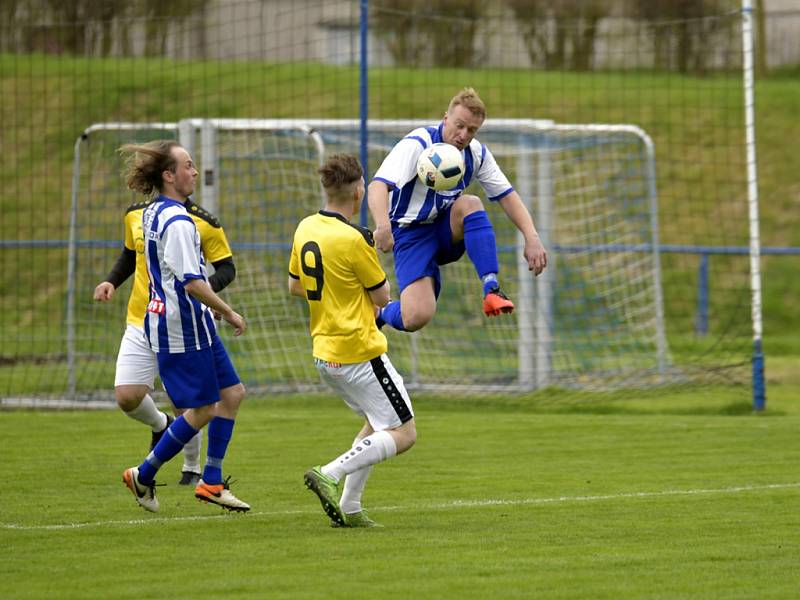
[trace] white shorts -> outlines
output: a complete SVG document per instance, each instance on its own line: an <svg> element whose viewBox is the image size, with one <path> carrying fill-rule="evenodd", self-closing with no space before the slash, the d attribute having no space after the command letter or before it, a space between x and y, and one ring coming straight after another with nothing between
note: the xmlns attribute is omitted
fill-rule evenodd
<svg viewBox="0 0 800 600"><path fill-rule="evenodd" d="M315 363L323 381L342 396L344 400L353 411L367 418L374 431L393 429L412 419L414 415L410 398L405 388L402 378L395 369L385 353L371 360L359 363L347 364L334 363L315 358Z"/></svg>
<svg viewBox="0 0 800 600"><path fill-rule="evenodd" d="M154 389L155 376L158 372L157 356L150 347L143 328L128 324L121 342L116 365L115 386L126 385L147 385L150 389Z"/></svg>

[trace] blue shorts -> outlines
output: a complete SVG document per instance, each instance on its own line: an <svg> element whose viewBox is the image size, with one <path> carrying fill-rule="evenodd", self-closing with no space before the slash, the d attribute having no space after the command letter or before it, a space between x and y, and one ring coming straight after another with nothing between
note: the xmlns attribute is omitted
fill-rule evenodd
<svg viewBox="0 0 800 600"><path fill-rule="evenodd" d="M395 273L400 292L411 283L424 277L433 277L435 295L437 299L441 289L441 278L439 266L457 261L466 252L463 240L454 244L452 240L452 233L450 225L450 207L439 214L432 224L413 224L406 227L393 226Z"/></svg>
<svg viewBox="0 0 800 600"><path fill-rule="evenodd" d="M219 390L241 383L221 340L215 336L210 347L202 350L182 353L158 353L157 356L160 376L167 392L174 405L179 408L189 409L216 403L220 400Z"/></svg>

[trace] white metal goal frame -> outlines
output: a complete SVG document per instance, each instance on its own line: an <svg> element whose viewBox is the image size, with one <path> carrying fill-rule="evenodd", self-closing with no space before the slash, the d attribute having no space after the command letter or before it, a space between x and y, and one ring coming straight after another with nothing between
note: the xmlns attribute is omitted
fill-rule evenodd
<svg viewBox="0 0 800 600"><path fill-rule="evenodd" d="M540 277L532 278L521 253L522 237L517 233L517 330L517 374L512 384L467 384L469 388L478 390L497 389L535 390L562 383L555 375L553 367L554 321L553 315L556 278L560 254L599 249L562 245L551 235L555 228L553 159L555 146L544 137L533 143L535 136L558 134L581 136L628 136L638 143L647 198L648 235L646 241L638 240L634 244L618 243L601 245L599 250L605 252L635 252L648 257L652 292L654 368L646 379L652 384L665 383L670 369L665 329L658 231L658 201L656 185L654 145L648 134L635 125L557 124L547 120L521 119L495 119L486 121L481 132L504 131L508 136L517 135L518 145L512 150L516 159L514 185L534 215L542 241L550 253L550 266ZM77 249L81 241L77 239L78 199L82 142L97 132L105 130L130 131L144 128L163 131L165 136L176 137L191 152L200 156L199 169L202 174L200 192L202 204L214 213L218 211L220 177L217 139L220 131L238 130L244 132L290 131L308 137L317 154L317 162L321 162L330 148L325 137L349 135L360 128L360 121L352 119L186 119L176 123L100 123L87 128L75 143L70 229L67 298L67 346L70 395L77 395L75 372L80 368L76 359L75 278ZM411 371L406 377L410 387L434 390L452 389L458 382L428 382L416 372L420 358L415 334L411 334ZM367 125L370 132L393 132L400 135L420 125L420 120L370 120ZM383 151L387 149L385 142L375 142L375 148Z"/></svg>

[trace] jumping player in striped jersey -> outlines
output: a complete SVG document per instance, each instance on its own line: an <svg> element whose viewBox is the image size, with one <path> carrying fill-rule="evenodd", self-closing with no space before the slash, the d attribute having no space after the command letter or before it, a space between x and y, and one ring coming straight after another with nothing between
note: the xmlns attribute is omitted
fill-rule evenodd
<svg viewBox="0 0 800 600"><path fill-rule="evenodd" d="M144 322L144 329L150 346L156 354L160 374L166 390L176 407L187 410L172 422L154 448L139 466L124 470L123 480L141 506L154 513L160 508L155 493L155 476L161 465L173 457L208 423L208 443L206 461L202 476L195 489L196 498L236 511L247 511L251 507L231 494L227 481L222 479L222 463L231 438L235 419L245 391L217 333L212 310L234 326L234 335L241 335L246 329L245 320L217 295L207 282L205 262L197 229L184 204L194 190L197 172L189 153L176 142L163 140L140 145L125 145L121 150L128 154L127 186L148 196L156 189L159 193L145 209L142 218L146 263L150 287L150 297Z"/></svg>
<svg viewBox="0 0 800 600"><path fill-rule="evenodd" d="M154 387L157 370L157 360L145 337L143 326L149 295L149 284L144 258L144 240L142 230L142 213L151 199L129 205L124 218L124 243L122 251L107 278L94 289L94 300L108 303L114 296L115 292L130 276L134 275L127 308L126 329L120 344L115 371L115 398L120 409L129 417L151 427L150 449L154 448L173 418L158 409L150 395ZM235 279L235 266L227 237L217 218L187 198L184 205L200 233L202 254L216 269L208 281L215 293L220 291ZM200 452L201 448L201 435L196 435L183 449L184 460L179 485L196 486L201 476ZM176 416L184 411L173 407Z"/></svg>
<svg viewBox="0 0 800 600"><path fill-rule="evenodd" d="M530 270L538 276L547 265L547 256L529 213L521 199L499 167L489 149L474 137L486 118L485 106L473 88L465 88L452 99L440 125L415 129L396 144L384 160L369 186L368 202L376 227L374 235L377 248L387 253L394 248L395 272L400 292L400 300L391 302L381 310L378 319L379 326L386 322L397 330L415 331L427 324L433 317L441 287L440 266L456 261L466 252L472 262L483 285L483 311L488 317L513 312L514 305L501 290L498 281L499 269L494 231L480 199L476 196L462 193L474 178L480 183L490 201L498 203L524 237L524 256ZM440 142L451 144L462 152L465 162L465 176L452 190L436 192L418 180L416 170L417 159L425 148Z"/></svg>
<svg viewBox="0 0 800 600"><path fill-rule="evenodd" d="M383 306L389 301L389 284L379 263L370 230L350 224L351 217L358 212L365 189L362 169L357 159L349 155L334 155L319 170L326 196L325 208L302 221L295 232L290 260L288 285L290 293L308 300L314 360L322 379L344 399L345 403L365 420L351 447L325 465L314 467L305 473L304 480L307 487L316 493L333 525L348 527L372 527L377 525L361 507L361 497L372 466L409 449L416 442L416 430L411 402L402 380L386 354L387 342L375 323L376 307ZM340 499L339 488L343 479L344 483Z"/></svg>

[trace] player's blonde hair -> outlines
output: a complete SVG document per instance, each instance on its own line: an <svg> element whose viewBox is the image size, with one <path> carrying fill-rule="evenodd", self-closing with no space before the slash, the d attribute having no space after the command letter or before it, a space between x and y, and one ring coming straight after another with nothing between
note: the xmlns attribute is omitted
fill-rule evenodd
<svg viewBox="0 0 800 600"><path fill-rule="evenodd" d="M320 175L322 184L329 197L334 198L344 195L347 188L357 181L360 181L363 176L363 169L358 159L354 156L347 154L337 154L330 157L317 171Z"/></svg>
<svg viewBox="0 0 800 600"><path fill-rule="evenodd" d="M465 107L475 116L486 119L486 109L484 103L473 88L469 87L465 87L451 99L447 112L451 114L455 107L460 105Z"/></svg>
<svg viewBox="0 0 800 600"><path fill-rule="evenodd" d="M118 151L123 155L127 155L124 175L128 188L146 195L150 195L156 190L161 191L163 187L163 171L175 172L177 167L176 159L172 153L172 149L181 145L175 140L156 140L142 144L126 144L120 147Z"/></svg>

